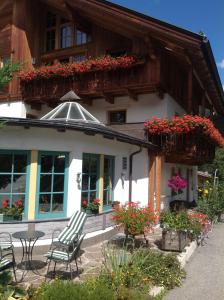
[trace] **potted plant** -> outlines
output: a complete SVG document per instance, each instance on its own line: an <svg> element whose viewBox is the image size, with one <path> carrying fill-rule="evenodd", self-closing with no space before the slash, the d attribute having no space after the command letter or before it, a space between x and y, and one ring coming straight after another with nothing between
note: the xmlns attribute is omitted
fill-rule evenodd
<svg viewBox="0 0 224 300"><path fill-rule="evenodd" d="M163 212L160 217L160 222L162 229L163 227L162 234L162 249L170 251L177 251L181 252L189 242L189 238L190 240L197 238L202 230L202 226L197 218L194 218L186 212L179 212L181 213L173 212Z"/></svg>
<svg viewBox="0 0 224 300"><path fill-rule="evenodd" d="M125 205L121 206L117 206L114 208L113 215L113 221L114 221L116 225L122 225L124 229L124 232L127 239L128 235L130 235L134 237L137 235L143 234L145 236L146 232L150 230L152 226L156 221L156 214L149 208L143 207L139 207L138 203L130 202Z"/></svg>
<svg viewBox="0 0 224 300"><path fill-rule="evenodd" d="M183 194L183 190L187 187L187 181L178 174L173 176L168 180L168 187L171 188L171 196L172 200L170 204L171 210L174 211L184 210L186 207L186 201L183 200L181 196Z"/></svg>
<svg viewBox="0 0 224 300"><path fill-rule="evenodd" d="M83 199L82 204L82 209L88 214L98 214L99 212L100 200L97 198L96 197L93 201L88 203L88 200L87 199Z"/></svg>
<svg viewBox="0 0 224 300"><path fill-rule="evenodd" d="M14 202L13 203L11 207L10 204L9 200L4 200L3 202L3 206L0 210L1 215L0 217L0 221L4 222L7 221L18 221L22 220L22 215L24 210L24 206L23 201L24 200L20 199Z"/></svg>

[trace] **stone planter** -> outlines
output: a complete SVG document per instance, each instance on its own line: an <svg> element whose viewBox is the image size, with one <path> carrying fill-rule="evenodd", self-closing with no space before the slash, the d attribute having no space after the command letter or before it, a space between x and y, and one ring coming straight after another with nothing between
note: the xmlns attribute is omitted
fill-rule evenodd
<svg viewBox="0 0 224 300"><path fill-rule="evenodd" d="M18 221L22 221L23 217L22 213L21 215L13 216L15 215L8 215L0 214L0 222L9 222Z"/></svg>
<svg viewBox="0 0 224 300"><path fill-rule="evenodd" d="M162 234L162 250L182 252L188 243L188 239L187 232L183 231L167 230L163 229Z"/></svg>

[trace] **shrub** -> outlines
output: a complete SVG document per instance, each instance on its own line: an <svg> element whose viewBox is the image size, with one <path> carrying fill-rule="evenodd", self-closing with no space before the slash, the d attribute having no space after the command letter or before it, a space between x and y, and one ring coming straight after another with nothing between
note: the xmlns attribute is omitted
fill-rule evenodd
<svg viewBox="0 0 224 300"><path fill-rule="evenodd" d="M210 182L208 181L207 180L203 189L199 189L198 210L208 215L208 216L210 220L214 220L217 215L218 217L223 213L224 213L224 184L220 184L215 186Z"/></svg>
<svg viewBox="0 0 224 300"><path fill-rule="evenodd" d="M132 260L133 264L141 270L149 279L153 285L162 286L166 287L167 289L171 289L176 286L180 286L182 280L185 276L185 271L181 267L180 263L177 258L174 254L165 254L155 251L144 249L140 249L133 253Z"/></svg>
<svg viewBox="0 0 224 300"><path fill-rule="evenodd" d="M26 292L21 288L20 288L17 286L13 285L12 281L12 277L11 272L4 272L0 274L0 299L3 300L11 300L15 299L23 300L28 299L27 296L28 296Z"/></svg>
<svg viewBox="0 0 224 300"><path fill-rule="evenodd" d="M70 300L106 300L104 299L110 300L114 300L116 299L113 291L106 285L102 285L102 283L97 280L93 283L94 282L88 283L90 282L80 284L74 283L70 281L55 280L53 283L49 284L43 283L37 290L33 298L35 300L65 300L63 299Z"/></svg>

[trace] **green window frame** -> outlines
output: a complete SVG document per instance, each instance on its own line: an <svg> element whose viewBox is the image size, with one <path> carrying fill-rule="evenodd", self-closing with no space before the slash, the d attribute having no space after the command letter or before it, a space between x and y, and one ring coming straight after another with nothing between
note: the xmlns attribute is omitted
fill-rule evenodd
<svg viewBox="0 0 224 300"><path fill-rule="evenodd" d="M9 200L9 206L12 207L13 203L18 200L22 199L24 204L24 218L27 218L28 212L28 205L29 185L30 163L30 151L10 150L0 150L0 207L1 207L4 200ZM2 157L2 163L1 161ZM24 165L21 164L24 163Z"/></svg>
<svg viewBox="0 0 224 300"><path fill-rule="evenodd" d="M84 153L83 152L83 156L82 177L82 183L81 198L81 202L82 204L85 199L89 204L95 198L99 198L99 171L100 157L98 154Z"/></svg>
<svg viewBox="0 0 224 300"><path fill-rule="evenodd" d="M106 155L104 157L104 167L103 194L103 202L104 210L110 209L113 201L114 180L115 160L114 156L110 156Z"/></svg>
<svg viewBox="0 0 224 300"><path fill-rule="evenodd" d="M65 152L52 152L40 151L38 159L37 194L36 199L36 218L41 219L61 218L66 216L67 206L67 200L68 178L68 161L69 155Z"/></svg>

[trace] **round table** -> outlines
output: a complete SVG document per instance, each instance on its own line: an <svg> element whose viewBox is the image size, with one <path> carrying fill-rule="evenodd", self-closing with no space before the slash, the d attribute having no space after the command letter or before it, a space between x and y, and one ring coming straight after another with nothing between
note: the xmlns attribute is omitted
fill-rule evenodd
<svg viewBox="0 0 224 300"><path fill-rule="evenodd" d="M35 268L33 268L32 263L32 257L34 246L37 240L45 235L45 233L41 231L27 230L29 231L21 231L13 233L12 236L17 239L19 239L22 245L22 251L23 249L21 264L25 263L25 266L24 271L28 269L29 270L33 271L35 274Z"/></svg>

